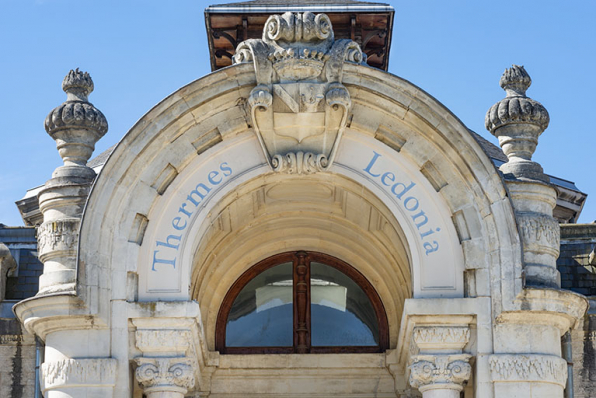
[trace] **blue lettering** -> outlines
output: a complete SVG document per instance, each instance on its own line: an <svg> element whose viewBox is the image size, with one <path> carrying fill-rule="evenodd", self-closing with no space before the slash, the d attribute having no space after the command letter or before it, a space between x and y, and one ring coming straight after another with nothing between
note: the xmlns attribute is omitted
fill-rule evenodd
<svg viewBox="0 0 596 398"><path fill-rule="evenodd" d="M363 170L373 177L377 177L380 176L380 172L379 174L373 174L371 171L372 166L373 166L376 161L381 155L373 151L374 155L367 167L364 169Z"/></svg>
<svg viewBox="0 0 596 398"><path fill-rule="evenodd" d="M213 179L219 175L219 172L215 171L211 171L208 175L208 179L211 184L214 185L218 185L222 181L221 177L217 180L215 180Z"/></svg>
<svg viewBox="0 0 596 398"><path fill-rule="evenodd" d="M397 198L401 200L402 196L416 185L413 181L407 187L405 184L401 183L398 182L392 186L391 191L396 197ZM396 189L398 186L403 187L403 190L399 193L396 192Z"/></svg>
<svg viewBox="0 0 596 398"><path fill-rule="evenodd" d="M156 257L158 252L160 251L156 250L154 252L153 260L152 271L156 271L155 269L155 265L158 264L168 264L173 266L174 269L175 267L176 258L172 259L174 260L159 259Z"/></svg>
<svg viewBox="0 0 596 398"><path fill-rule="evenodd" d="M187 224L187 223L184 219L184 223L181 227L180 225L180 221L182 221L181 217L175 217L172 221L172 226L177 230L182 230L186 228Z"/></svg>
<svg viewBox="0 0 596 398"><path fill-rule="evenodd" d="M211 190L211 189L202 183L198 183L195 189L196 190L191 191L187 198L190 202L192 202L196 207L200 203ZM199 197L199 201L195 200L193 196L194 195L195 195ZM204 193L199 193L199 188L202 188L204 191Z"/></svg>
<svg viewBox="0 0 596 398"><path fill-rule="evenodd" d="M438 243L435 241L433 241L433 244L426 242L423 243L423 246L426 252L425 254L427 255L430 253L437 251L439 247ZM433 245L434 243L434 247Z"/></svg>
<svg viewBox="0 0 596 398"><path fill-rule="evenodd" d="M220 169L226 177L231 175L232 174L232 170L231 167L229 167L227 162L224 162L220 164Z"/></svg>
<svg viewBox="0 0 596 398"><path fill-rule="evenodd" d="M404 207L409 211L414 211L418 209L419 204L418 200L414 197L411 196L411 197L406 198L404 201ZM408 203L412 203L412 200L415 201L413 206L409 207L408 204Z"/></svg>
<svg viewBox="0 0 596 398"><path fill-rule="evenodd" d="M394 174L390 172L385 172L381 178L381 182L386 186L390 186L392 184L384 182L386 179L391 180L389 181L394 182L395 180L395 176Z"/></svg>
<svg viewBox="0 0 596 398"><path fill-rule="evenodd" d="M166 238L166 242L156 241L156 246L163 246L171 248L177 250L181 241L181 235L170 235ZM179 241L177 242L179 243L174 244L170 242L170 239Z"/></svg>

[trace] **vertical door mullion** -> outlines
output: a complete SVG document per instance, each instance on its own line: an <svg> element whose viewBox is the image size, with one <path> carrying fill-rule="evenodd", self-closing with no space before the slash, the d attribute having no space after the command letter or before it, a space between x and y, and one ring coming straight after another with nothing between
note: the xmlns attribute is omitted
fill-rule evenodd
<svg viewBox="0 0 596 398"><path fill-rule="evenodd" d="M310 350L310 300L309 296L310 290L310 270L307 252L300 251L296 253L296 257L294 263L294 318L295 336L294 340L296 353L308 353Z"/></svg>

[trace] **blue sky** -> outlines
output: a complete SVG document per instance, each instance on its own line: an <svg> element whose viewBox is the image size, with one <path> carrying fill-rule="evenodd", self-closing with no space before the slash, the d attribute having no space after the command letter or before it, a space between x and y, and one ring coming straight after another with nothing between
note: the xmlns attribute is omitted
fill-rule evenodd
<svg viewBox="0 0 596 398"><path fill-rule="evenodd" d="M53 140L46 134L43 125L46 115L66 99L61 87L61 80L71 68L79 67L92 75L96 88L89 98L107 117L110 127L108 133L96 146L96 155L117 142L139 118L161 100L180 87L210 72L203 11L206 6L225 1L146 1L0 0L0 224L23 225L14 201L23 197L27 189L44 183L61 162ZM551 115L551 124L541 137L534 159L542 164L547 173L572 181L590 195L579 222L596 221L596 140L591 123L596 113L596 1L502 1L390 1L396 11L389 71L414 83L438 99L470 128L496 144L496 140L484 129L484 115L491 105L505 96L498 84L502 71L513 63L524 65L534 81L527 94L543 104Z"/></svg>

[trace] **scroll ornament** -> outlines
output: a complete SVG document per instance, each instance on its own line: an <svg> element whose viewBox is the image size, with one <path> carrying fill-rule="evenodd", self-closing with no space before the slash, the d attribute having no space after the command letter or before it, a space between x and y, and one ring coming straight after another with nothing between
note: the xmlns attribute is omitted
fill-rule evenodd
<svg viewBox="0 0 596 398"><path fill-rule="evenodd" d="M335 40L331 22L327 14L299 13L288 12L282 15L273 15L266 21L261 40L250 39L243 42L237 47L234 63L254 63L257 85L249 95L248 104L257 136L268 162L274 171L298 174L307 174L328 170L332 163L342 135L345 129L351 105L351 100L348 90L341 82L344 62L363 63L364 57L359 45L350 39Z"/></svg>

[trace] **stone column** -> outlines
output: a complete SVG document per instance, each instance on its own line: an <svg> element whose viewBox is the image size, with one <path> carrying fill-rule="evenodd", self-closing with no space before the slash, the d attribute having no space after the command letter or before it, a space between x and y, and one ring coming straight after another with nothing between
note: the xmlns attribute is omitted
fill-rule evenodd
<svg viewBox="0 0 596 398"><path fill-rule="evenodd" d="M410 356L410 369L409 383L413 388L417 388L422 394L423 398L459 398L465 384L471 376L471 366L469 362L471 356L462 352L463 348L469 342L470 332L469 327L443 326L428 326L424 327L416 327L413 332L412 340L412 350L419 350L418 355Z"/></svg>
<svg viewBox="0 0 596 398"><path fill-rule="evenodd" d="M496 398L519 397L562 398L567 376L567 363L561 356L561 337L582 318L588 302L583 296L560 289L560 277L556 267L556 260L559 254L560 232L558 222L552 217L557 197L556 192L539 164L531 160L539 137L549 124L549 114L540 103L527 97L526 92L532 82L524 67L513 65L511 69L507 69L501 78L500 85L507 93L506 98L493 105L486 115L486 127L498 140L509 161L500 167L513 205L523 247L523 271L520 275L525 286L512 302L505 302L502 312L496 315L494 330L494 354L489 357L489 370Z"/></svg>
<svg viewBox="0 0 596 398"><path fill-rule="evenodd" d="M103 114L87 100L94 87L90 74L78 70L69 71L61 85L67 96L67 100L50 112L45 121L46 132L56 141L58 151L64 163L53 172L52 177L40 191L38 198L44 221L37 230L39 257L44 266L39 285L40 289L35 297L19 302L13 307L16 314L27 330L45 342L45 361L41 367L41 387L45 398L107 398L112 396L117 374L117 361L110 357L109 331L104 321L94 315L77 293L76 285L78 233L84 206L96 173L86 165L93 152L95 144L107 131L107 121Z"/></svg>

